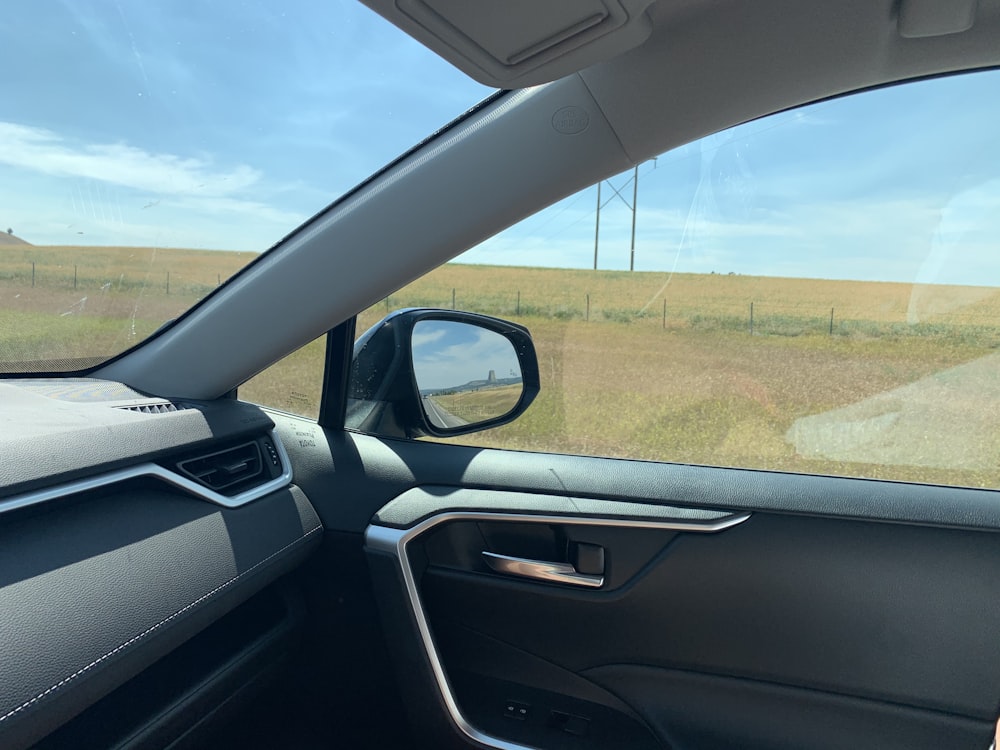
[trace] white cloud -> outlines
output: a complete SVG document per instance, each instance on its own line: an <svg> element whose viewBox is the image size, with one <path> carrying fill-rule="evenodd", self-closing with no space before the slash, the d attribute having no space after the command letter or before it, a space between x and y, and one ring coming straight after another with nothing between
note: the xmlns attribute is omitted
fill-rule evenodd
<svg viewBox="0 0 1000 750"><path fill-rule="evenodd" d="M520 375L520 368L513 347L509 341L495 332L455 323L443 323L424 334L414 334L414 369L421 389L451 387L486 378L491 370L500 378ZM426 347L419 352L415 349L432 341L441 344L441 348ZM420 342L415 341L419 336L424 336Z"/></svg>
<svg viewBox="0 0 1000 750"><path fill-rule="evenodd" d="M1000 180L957 195L942 208L942 196L924 195L917 198L859 198L852 200L789 200L780 211L757 209L747 216L729 218L713 210L639 209L636 242L636 267L641 270L737 273L755 275L794 276L957 284L1000 284L996 237L1000 235ZM546 221L543 213L483 243L461 258L466 262L535 266L589 268L594 258L594 217L581 210L563 210L556 221ZM601 268L628 268L631 212L602 212L599 264Z"/></svg>
<svg viewBox="0 0 1000 750"><path fill-rule="evenodd" d="M49 130L7 122L0 122L0 163L54 176L86 178L159 195L182 195L195 193L210 197L232 196L258 184L262 175L256 170L244 164L227 170L216 169L207 159L181 157L176 155L152 153L123 143L76 144Z"/></svg>
<svg viewBox="0 0 1000 750"><path fill-rule="evenodd" d="M415 330L412 335L412 348L416 350L427 345L438 341L442 339L446 336L447 332L446 328L439 328L424 332L419 332Z"/></svg>
<svg viewBox="0 0 1000 750"><path fill-rule="evenodd" d="M221 197L183 196L165 201L169 206L190 211L198 211L209 214L229 213L242 214L255 220L282 226L287 233L308 219L308 214L283 210L259 201Z"/></svg>
<svg viewBox="0 0 1000 750"><path fill-rule="evenodd" d="M306 220L309 213L285 209L285 203L306 204L310 208L321 208L324 201L311 195L304 201L302 185L276 185L266 182L261 172L241 163L229 169L218 167L210 156L189 157L148 151L123 143L80 144L53 131L0 121L0 184L7 225L14 225L25 238L36 244L129 244L249 250L262 251ZM270 197L284 196L279 204L269 202Z"/></svg>

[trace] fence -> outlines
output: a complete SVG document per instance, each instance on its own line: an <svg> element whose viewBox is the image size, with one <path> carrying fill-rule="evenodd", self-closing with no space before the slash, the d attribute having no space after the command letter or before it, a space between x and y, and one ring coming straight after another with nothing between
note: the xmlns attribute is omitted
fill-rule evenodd
<svg viewBox="0 0 1000 750"><path fill-rule="evenodd" d="M25 287L55 290L133 292L140 289L148 292L198 297L204 296L227 280L232 271L196 274L182 273L162 269L148 270L139 269L109 274L105 270L88 265L73 264L45 265L31 262L22 264L0 267L0 284L13 287Z"/></svg>
<svg viewBox="0 0 1000 750"><path fill-rule="evenodd" d="M758 300L693 305L689 302L673 307L667 299L638 308L620 306L589 293L533 299L519 289L503 294L462 294L460 289L454 288L443 297L409 293L406 289L388 297L372 308L372 312L414 307L458 309L512 319L538 319L657 326L667 331L690 330L744 333L750 336L813 336L875 338L911 336L948 338L978 345L1000 346L1000 317L984 311L938 313L918 322L908 322L905 309L879 315L860 315L848 303L839 311L837 307Z"/></svg>
<svg viewBox="0 0 1000 750"><path fill-rule="evenodd" d="M688 296L678 302L669 297L643 302L580 290L580 285L560 291L533 289L498 289L489 284L478 284L464 291L458 285L445 288L437 285L407 287L374 306L366 317L405 307L445 307L518 320L540 319L655 326L667 331L687 330L732 332L758 336L900 337L904 336L943 337L980 345L1000 346L999 309L998 304L961 306L951 312L938 312L916 323L907 321L906 308L897 301L892 310L860 312L857 300L847 300L841 305L798 300L747 299L719 294L702 300ZM224 270L206 268L178 270L135 268L113 274L95 265L22 263L0 265L0 287L133 294L140 290L143 294L201 298L223 283L233 271L231 265Z"/></svg>

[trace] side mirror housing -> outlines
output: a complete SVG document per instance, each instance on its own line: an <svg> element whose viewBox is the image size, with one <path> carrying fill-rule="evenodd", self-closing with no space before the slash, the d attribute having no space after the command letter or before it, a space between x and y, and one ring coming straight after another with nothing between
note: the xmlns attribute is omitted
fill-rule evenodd
<svg viewBox="0 0 1000 750"><path fill-rule="evenodd" d="M529 332L524 326L491 317L458 311L430 309L406 309L388 315L355 342L348 393L345 427L385 437L449 437L480 431L511 422L527 409L540 390L537 358Z"/></svg>

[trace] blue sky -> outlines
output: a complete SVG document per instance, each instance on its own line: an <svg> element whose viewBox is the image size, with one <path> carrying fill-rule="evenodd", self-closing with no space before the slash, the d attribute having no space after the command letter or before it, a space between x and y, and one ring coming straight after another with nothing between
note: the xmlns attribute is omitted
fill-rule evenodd
<svg viewBox="0 0 1000 750"><path fill-rule="evenodd" d="M486 380L492 370L499 379L521 376L520 365L513 347L509 341L498 333L469 325L447 321L424 320L417 323L413 330L413 359L414 373L419 389L424 390L457 387L476 380Z"/></svg>
<svg viewBox="0 0 1000 750"><path fill-rule="evenodd" d="M4 96L0 108L0 222L35 244L107 244L263 250L357 182L490 93L352 0L218 3L136 0L10 0L0 30ZM1000 283L1000 127L1000 72L931 81L823 103L717 134L640 166L636 269L958 283ZM463 255L465 261L584 268L592 265L596 190L590 187ZM628 268L631 211L604 185L599 267ZM631 201L631 172L610 180Z"/></svg>
<svg viewBox="0 0 1000 750"><path fill-rule="evenodd" d="M636 241L636 270L908 281L924 283L1000 284L1000 133L1000 75L999 71L925 81L828 101L742 125L691 144L640 165ZM563 259L568 267L592 267L597 191L592 187L484 243L465 257L482 262L534 264L542 254ZM598 267L627 270L630 255L632 171L607 181L603 187ZM610 184L619 189L625 201L613 194Z"/></svg>
<svg viewBox="0 0 1000 750"><path fill-rule="evenodd" d="M11 0L0 29L4 97L0 103L0 222L36 244L125 244L263 250L349 188L490 93L354 1L218 2L127 0Z"/></svg>

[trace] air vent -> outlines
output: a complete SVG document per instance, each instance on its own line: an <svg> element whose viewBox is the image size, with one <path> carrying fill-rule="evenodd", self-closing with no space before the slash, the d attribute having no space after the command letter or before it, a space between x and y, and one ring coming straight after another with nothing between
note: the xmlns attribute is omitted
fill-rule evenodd
<svg viewBox="0 0 1000 750"><path fill-rule="evenodd" d="M120 409L145 414L159 414L179 411L185 408L170 402L164 402L146 403L114 407Z"/></svg>
<svg viewBox="0 0 1000 750"><path fill-rule="evenodd" d="M227 490L242 489L259 477L264 481L270 479L269 475L265 472L260 449L256 442L249 442L235 447L179 462L177 466L183 473L202 485L218 492Z"/></svg>

